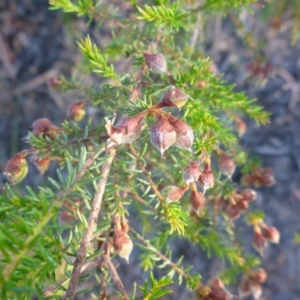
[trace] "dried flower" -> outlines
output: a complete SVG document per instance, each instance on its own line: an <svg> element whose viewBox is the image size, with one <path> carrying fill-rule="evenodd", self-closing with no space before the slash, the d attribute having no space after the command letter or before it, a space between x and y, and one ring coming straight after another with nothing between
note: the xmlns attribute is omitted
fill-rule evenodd
<svg viewBox="0 0 300 300"><path fill-rule="evenodd" d="M262 229L262 234L269 242L278 244L280 240L280 233L277 228L276 228L272 226L268 226L264 225Z"/></svg>
<svg viewBox="0 0 300 300"><path fill-rule="evenodd" d="M250 290L250 281L248 277L249 276L244 276L244 277L241 282L238 288L238 293L240 298L243 298L249 295L250 295L251 291Z"/></svg>
<svg viewBox="0 0 300 300"><path fill-rule="evenodd" d="M56 126L52 124L50 120L46 118L43 118L35 120L31 126L32 132L33 135L38 136L36 137L42 136L43 138L48 137L51 139L54 139L56 133L57 135L61 134L61 128L57 127Z"/></svg>
<svg viewBox="0 0 300 300"><path fill-rule="evenodd" d="M192 152L191 148L193 144L194 140L194 136L192 128L185 122L177 118L176 118L170 114L168 117L169 122L173 127L176 133L176 137L175 146L189 151Z"/></svg>
<svg viewBox="0 0 300 300"><path fill-rule="evenodd" d="M31 161L36 167L42 176L48 169L51 161L52 160L48 157L39 158L37 155L33 155L35 156L31 157Z"/></svg>
<svg viewBox="0 0 300 300"><path fill-rule="evenodd" d="M237 202L236 205L237 206L239 210L244 211L246 211L247 210L249 206L249 202L245 200L241 200Z"/></svg>
<svg viewBox="0 0 300 300"><path fill-rule="evenodd" d="M161 155L162 158L163 156L165 151L171 146L175 143L176 137L176 133L172 125L164 118L160 116L159 115L158 120L158 121L153 124L150 131L150 140L153 145L154 146L160 151Z"/></svg>
<svg viewBox="0 0 300 300"><path fill-rule="evenodd" d="M252 243L253 247L257 250L262 257L264 256L264 250L267 246L268 244L267 240L259 231L255 231L254 234L252 241Z"/></svg>
<svg viewBox="0 0 300 300"><path fill-rule="evenodd" d="M26 176L28 172L28 165L25 157L28 154L20 152L13 157L9 160L7 162L4 169L3 173L7 178L10 184L14 185L23 180Z"/></svg>
<svg viewBox="0 0 300 300"><path fill-rule="evenodd" d="M219 164L219 168L220 172L227 176L230 180L235 170L236 166L234 161L227 155L222 151L220 155Z"/></svg>
<svg viewBox="0 0 300 300"><path fill-rule="evenodd" d="M187 184L190 183L197 181L198 179L201 174L199 167L199 163L197 162L190 162L189 164L184 170L182 174L182 177L183 179Z"/></svg>
<svg viewBox="0 0 300 300"><path fill-rule="evenodd" d="M80 100L82 101L79 101L70 105L67 112L68 117L73 121L78 122L83 119L86 113L85 107L86 103L86 101L84 100Z"/></svg>
<svg viewBox="0 0 300 300"><path fill-rule="evenodd" d="M261 297L262 293L262 287L260 283L255 281L250 281L250 291L254 298L255 299L259 299Z"/></svg>
<svg viewBox="0 0 300 300"><path fill-rule="evenodd" d="M164 197L168 203L169 202L179 201L182 197L186 191L186 188L180 188L176 186L172 185L171 185L164 187L161 192Z"/></svg>
<svg viewBox="0 0 300 300"><path fill-rule="evenodd" d="M167 73L167 63L165 58L163 54L159 53L150 54L146 53L143 54L147 65L152 72L155 73L159 74L163 73Z"/></svg>
<svg viewBox="0 0 300 300"><path fill-rule="evenodd" d="M205 195L206 190L214 186L214 175L212 171L209 163L206 163L205 167L200 177L199 176L199 181L203 188L203 192Z"/></svg>
<svg viewBox="0 0 300 300"><path fill-rule="evenodd" d="M131 117L124 116L120 119L116 125L117 126L112 126L111 121L106 118L105 117L106 122L105 126L107 130L108 135L109 135L111 140L117 144L125 144L130 143L135 140L139 138L142 128L142 122L144 118L145 114L138 114L137 116Z"/></svg>
<svg viewBox="0 0 300 300"><path fill-rule="evenodd" d="M192 207L194 211L198 212L200 209L204 207L205 203L205 197L202 193L195 190L192 190L190 197L190 202Z"/></svg>
<svg viewBox="0 0 300 300"><path fill-rule="evenodd" d="M223 283L219 278L213 278L210 283L211 292L210 295L210 299L215 300L226 300L231 298L230 294L227 292Z"/></svg>
<svg viewBox="0 0 300 300"><path fill-rule="evenodd" d="M133 244L131 239L130 239L129 235L121 230L116 230L114 231L113 242L113 246L114 248L117 252L119 256L123 258L128 262L129 262L129 257L131 253L133 248Z"/></svg>

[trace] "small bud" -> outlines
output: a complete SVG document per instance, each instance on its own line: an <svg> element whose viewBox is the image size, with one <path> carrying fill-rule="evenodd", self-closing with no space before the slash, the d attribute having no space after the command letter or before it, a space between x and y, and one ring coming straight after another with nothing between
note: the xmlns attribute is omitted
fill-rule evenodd
<svg viewBox="0 0 300 300"><path fill-rule="evenodd" d="M192 128L185 122L179 119L174 117L171 115L169 115L168 118L169 123L172 125L176 133L176 137L175 146L179 147L179 148L187 150L191 152L193 152L191 148L193 144L194 140L194 136Z"/></svg>
<svg viewBox="0 0 300 300"><path fill-rule="evenodd" d="M161 192L164 197L168 203L169 202L179 201L182 197L186 191L186 188L180 188L176 186L172 185L171 185L163 188Z"/></svg>
<svg viewBox="0 0 300 300"><path fill-rule="evenodd" d="M152 72L155 73L159 74L163 73L167 73L167 63L165 58L163 54L159 53L150 54L146 53L143 54L147 65Z"/></svg>
<svg viewBox="0 0 300 300"><path fill-rule="evenodd" d="M236 166L234 161L227 155L223 152L221 152L219 162L219 168L221 173L225 175L226 175L230 180L235 170Z"/></svg>
<svg viewBox="0 0 300 300"><path fill-rule="evenodd" d="M254 281L261 283L264 283L266 280L268 276L265 270L261 268L257 269L257 270L252 272L251 276L251 280Z"/></svg>
<svg viewBox="0 0 300 300"><path fill-rule="evenodd" d="M67 114L70 120L77 122L78 122L83 119L86 113L85 107L86 103L86 101L84 100L77 102L70 105L68 109Z"/></svg>
<svg viewBox="0 0 300 300"><path fill-rule="evenodd" d="M192 207L194 211L198 212L200 209L204 207L205 203L205 197L202 193L195 190L194 192L194 189L191 193L190 198L190 202Z"/></svg>
<svg viewBox="0 0 300 300"><path fill-rule="evenodd" d="M14 185L23 180L26 176L28 172L28 165L26 159L26 154L21 152L12 157L10 160L8 160L5 166L3 174L7 177L8 180L11 185Z"/></svg>
<svg viewBox="0 0 300 300"><path fill-rule="evenodd" d="M41 175L45 175L44 174L48 169L51 161L52 160L48 157L39 158L38 156L34 155L31 159L31 161L36 167Z"/></svg>
<svg viewBox="0 0 300 300"><path fill-rule="evenodd" d="M172 88L168 90L163 99L161 103L161 105L165 106L169 106L173 107L174 105L173 106L174 103L177 108L181 108L187 101L190 97L184 92L180 89L175 87L172 87ZM164 104L166 105L163 105Z"/></svg>
<svg viewBox="0 0 300 300"><path fill-rule="evenodd" d="M203 192L205 195L206 190L214 186L214 175L209 164L207 163L204 170L199 178L199 181L203 188Z"/></svg>
<svg viewBox="0 0 300 300"><path fill-rule="evenodd" d="M201 174L199 167L199 166L198 162L190 162L189 164L184 170L182 174L182 177L183 179L187 184L190 183L197 181L199 177Z"/></svg>
<svg viewBox="0 0 300 300"><path fill-rule="evenodd" d="M62 84L63 82L61 78L57 77L52 77L54 78L50 78L47 82L48 87L52 90L57 91L61 89L62 88Z"/></svg>
<svg viewBox="0 0 300 300"><path fill-rule="evenodd" d="M45 118L41 118L34 121L31 127L33 135L37 136L38 137L41 135L43 138L48 137L51 139L54 139L55 137L55 133L59 135L61 132L61 128L57 127L51 123L49 119Z"/></svg>
<svg viewBox="0 0 300 300"><path fill-rule="evenodd" d="M131 239L130 238L127 233L124 232L119 230L115 230L113 240L113 246L114 248L117 252L119 256L123 258L128 262L129 262L129 257L131 253L133 248L133 244Z"/></svg>
<svg viewBox="0 0 300 300"><path fill-rule="evenodd" d="M253 246L259 253L263 258L264 255L264 249L267 247L268 243L265 237L259 232L255 231L254 234L252 241L252 244Z"/></svg>
<svg viewBox="0 0 300 300"><path fill-rule="evenodd" d="M161 155L162 158L163 156L165 151L171 146L175 143L176 137L176 133L172 125L164 118L160 116L158 119L158 121L153 124L150 131L150 140L153 145L154 146L160 151Z"/></svg>
<svg viewBox="0 0 300 300"><path fill-rule="evenodd" d="M276 228L272 226L267 226L265 225L262 230L262 234L269 242L278 244L280 240L280 233L277 228Z"/></svg>
<svg viewBox="0 0 300 300"><path fill-rule="evenodd" d="M251 202L252 202L256 199L257 195L256 191L251 189L244 189L241 194L242 194L243 198L243 200L245 200L250 203Z"/></svg>
<svg viewBox="0 0 300 300"><path fill-rule="evenodd" d="M229 218L233 220L234 220L240 217L240 210L238 206L236 205L232 205L234 204L229 203L225 208L224 212L228 217Z"/></svg>
<svg viewBox="0 0 300 300"><path fill-rule="evenodd" d="M144 118L144 114L138 114L137 116L131 117L124 116L120 119L116 125L117 126L112 126L111 121L106 118L105 117L106 122L105 126L109 135L111 140L117 144L125 144L130 143L135 140L139 138L142 128L142 122Z"/></svg>

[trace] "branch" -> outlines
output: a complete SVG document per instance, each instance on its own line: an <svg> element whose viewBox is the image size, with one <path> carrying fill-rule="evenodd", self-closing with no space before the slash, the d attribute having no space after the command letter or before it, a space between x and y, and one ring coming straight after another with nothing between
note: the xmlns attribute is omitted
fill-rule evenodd
<svg viewBox="0 0 300 300"><path fill-rule="evenodd" d="M99 214L103 196L111 166L114 159L116 153L116 149L112 148L109 152L110 155L106 162L103 164L101 172L102 177L99 180L97 185L98 189L95 194L94 197L90 214L88 220L88 227L80 244L80 248L79 249L74 263L74 267L72 272L72 276L64 299L71 298L69 299L74 299L81 271L86 255L89 244L93 236L93 234Z"/></svg>
<svg viewBox="0 0 300 300"><path fill-rule="evenodd" d="M129 144L129 150L132 155L136 158L138 166L139 166L143 174L146 178L150 185L153 191L163 206L164 206L164 199L161 194L157 188L155 184L149 175L148 171L145 168L142 162L139 158L135 150L131 144Z"/></svg>

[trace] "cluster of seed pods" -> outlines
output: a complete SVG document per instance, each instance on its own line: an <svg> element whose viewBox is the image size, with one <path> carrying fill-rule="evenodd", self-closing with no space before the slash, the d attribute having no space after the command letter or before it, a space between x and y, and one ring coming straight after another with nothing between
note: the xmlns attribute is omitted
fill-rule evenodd
<svg viewBox="0 0 300 300"><path fill-rule="evenodd" d="M196 299L201 300L228 300L232 298L232 295L227 291L223 282L218 278L214 278L209 281L207 285L205 285L201 283L199 283L198 287L195 292L195 295Z"/></svg>

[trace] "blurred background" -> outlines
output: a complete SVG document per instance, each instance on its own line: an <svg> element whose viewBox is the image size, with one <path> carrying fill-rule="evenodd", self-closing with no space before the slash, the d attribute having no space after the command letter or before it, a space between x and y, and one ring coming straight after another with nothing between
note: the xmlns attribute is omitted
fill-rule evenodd
<svg viewBox="0 0 300 300"><path fill-rule="evenodd" d="M300 300L300 130L300 0L271 0L252 5L252 12L242 9L239 15L229 14L226 18L217 14L204 23L199 22L199 42L214 62L219 73L230 83L235 83L237 90L245 92L249 97L258 99L258 103L271 113L270 123L262 127L258 127L248 119L244 120L247 125L247 132L241 139L242 147L261 160L263 166L274 168L277 184L270 188L259 188L255 208L266 213L266 223L277 227L281 233L281 241L279 245L272 245L267 248L262 266L270 276L264 286L263 299L282 300ZM70 15L63 15L59 12L48 10L48 0L0 0L0 188L4 186L5 178L2 172L6 161L19 151L29 147L22 138L27 135L30 126L35 119L47 117L58 127L65 118L68 105L78 98L73 94L63 95L48 89L47 82L50 78L63 74L68 77L77 72L74 67L82 60L75 41L89 32L100 47L105 45L105 40L110 38L104 25L100 30L93 22L88 30L86 21ZM183 241L175 250L176 256L184 255L187 262L194 265L205 278L215 275L220 268L221 262L216 258L206 259L204 253ZM52 166L42 178L32 165L24 184L36 186L43 183L56 167ZM122 264L119 269L128 275L125 280L133 281L143 277L139 266L128 274L129 267ZM190 299L191 295L182 287L168 299ZM245 242L249 247L249 251L254 253L251 244L252 231L245 238ZM88 115L96 120L100 113L89 107ZM121 1L112 1L126 12L126 3ZM116 67L123 70L131 64L127 62ZM138 260L133 257L133 265L138 266Z"/></svg>

